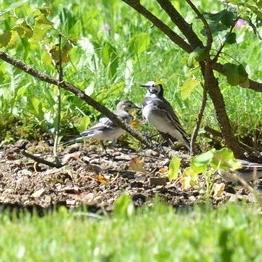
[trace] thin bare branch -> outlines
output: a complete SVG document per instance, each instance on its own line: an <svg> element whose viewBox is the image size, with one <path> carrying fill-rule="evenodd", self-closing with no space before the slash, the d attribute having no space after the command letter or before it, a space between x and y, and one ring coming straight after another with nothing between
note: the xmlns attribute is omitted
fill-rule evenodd
<svg viewBox="0 0 262 262"><path fill-rule="evenodd" d="M192 47L194 49L197 47L203 47L203 45L202 41L201 41L193 30L191 25L187 23L185 19L183 17L176 9L169 0L157 0L157 1L162 8L163 8L174 23L180 30L184 35L185 36Z"/></svg>
<svg viewBox="0 0 262 262"><path fill-rule="evenodd" d="M151 148L152 146L145 137L144 137L138 132L134 130L124 122L119 119L116 115L107 108L89 96L69 82L65 81L60 82L58 79L55 79L44 73L38 71L30 66L25 64L21 61L13 58L4 52L0 51L0 59L1 59L21 70L27 73L40 80L60 87L74 94L78 97L110 119L113 123L125 130L142 143Z"/></svg>
<svg viewBox="0 0 262 262"><path fill-rule="evenodd" d="M48 161L44 159L30 153L24 150L22 150L21 153L23 155L26 157L31 159L38 163L44 164L48 166L58 168L62 167L61 163L53 162Z"/></svg>
<svg viewBox="0 0 262 262"><path fill-rule="evenodd" d="M212 61L215 63L216 63L219 57L219 56L221 53L227 42L227 39L224 40L224 41L217 52L217 53ZM228 34L232 33L233 30L237 21L239 18L237 18L233 23L231 26L229 31Z"/></svg>
<svg viewBox="0 0 262 262"><path fill-rule="evenodd" d="M203 85L203 92L202 101L199 113L197 118L197 122L195 127L192 133L191 137L190 150L190 154L193 154L195 151L195 143L197 138L201 123L204 114L205 106L206 108L207 96L207 92L205 87Z"/></svg>
<svg viewBox="0 0 262 262"><path fill-rule="evenodd" d="M248 86L241 86L242 88L246 88L251 89L258 92L262 92L262 83L249 79L248 78L249 84ZM220 73L224 75L226 74L226 72L224 68L223 64L217 63L213 63L212 65L213 69Z"/></svg>
<svg viewBox="0 0 262 262"><path fill-rule="evenodd" d="M134 9L139 13L141 14L151 22L157 27L177 45L184 50L189 53L193 51L192 47L181 37L172 30L164 23L159 19L143 6L141 5L139 1L129 0L121 0L130 6Z"/></svg>
<svg viewBox="0 0 262 262"><path fill-rule="evenodd" d="M197 15L199 19L203 22L207 35L207 40L206 47L209 53L210 49L211 50L213 39L212 33L209 25L207 21L204 16L193 3L191 0L186 0L186 1Z"/></svg>
<svg viewBox="0 0 262 262"><path fill-rule="evenodd" d="M58 164L60 163L59 160L57 153L59 140L60 129L61 115L61 102L62 104L61 98L62 94L60 85L59 87L58 85L57 108L57 117L55 125L54 144L53 148L53 152L56 163ZM59 82L62 82L63 80L63 75L62 56L62 36L63 35L59 34L59 60L57 65L56 63L56 67L58 72L58 76Z"/></svg>

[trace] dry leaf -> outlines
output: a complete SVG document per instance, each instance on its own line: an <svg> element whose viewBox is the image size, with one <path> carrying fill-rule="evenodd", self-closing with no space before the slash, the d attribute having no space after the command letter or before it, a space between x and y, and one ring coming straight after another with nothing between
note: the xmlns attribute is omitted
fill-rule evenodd
<svg viewBox="0 0 262 262"><path fill-rule="evenodd" d="M140 121L136 119L132 120L130 124L132 128L137 129L140 125Z"/></svg>
<svg viewBox="0 0 262 262"><path fill-rule="evenodd" d="M69 161L73 159L74 160L79 160L80 158L81 153L80 151L76 151L78 152L74 152L69 154L64 155L63 160L62 158L62 163L65 164L69 162Z"/></svg>
<svg viewBox="0 0 262 262"><path fill-rule="evenodd" d="M217 198L222 196L225 189L225 184L223 183L215 183L213 187L213 191L214 191L213 195L216 199Z"/></svg>
<svg viewBox="0 0 262 262"><path fill-rule="evenodd" d="M31 196L34 198L38 198L42 196L44 194L45 190L46 189L42 188L34 192Z"/></svg>
<svg viewBox="0 0 262 262"><path fill-rule="evenodd" d="M143 172L145 171L144 166L144 158L135 157L133 158L129 161L129 169L134 171Z"/></svg>
<svg viewBox="0 0 262 262"><path fill-rule="evenodd" d="M96 178L97 182L104 185L108 183L108 179L104 176L100 174L101 175L97 175Z"/></svg>
<svg viewBox="0 0 262 262"><path fill-rule="evenodd" d="M168 168L166 165L165 167L161 167L158 171L159 174L163 176L167 176L168 172Z"/></svg>

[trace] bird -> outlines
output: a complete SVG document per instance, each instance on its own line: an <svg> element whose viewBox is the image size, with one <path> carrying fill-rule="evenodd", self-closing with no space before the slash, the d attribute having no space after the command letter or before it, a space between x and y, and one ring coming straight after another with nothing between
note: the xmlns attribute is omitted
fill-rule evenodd
<svg viewBox="0 0 262 262"><path fill-rule="evenodd" d="M238 167L234 170L230 170L229 172L225 171L220 172L220 173L225 180L229 182L239 182L239 181L238 177L246 182L251 182L256 180L262 178L262 164L251 162L246 160L238 159L237 158ZM237 176L232 175L233 173L237 175Z"/></svg>
<svg viewBox="0 0 262 262"><path fill-rule="evenodd" d="M125 133L125 130L115 125L110 119L106 117L103 117L98 121L99 122L87 130L79 134L81 135L75 139L70 140L64 143L64 145L66 145L76 143L81 141L85 139L92 138L100 142L103 147L103 141L107 141L109 140L113 141L118 139L119 137ZM118 103L116 107L115 114L123 121L127 123L131 122L133 118L131 114L134 109L138 109L139 107L137 106L132 102L128 100L123 100Z"/></svg>
<svg viewBox="0 0 262 262"><path fill-rule="evenodd" d="M169 138L173 143L175 139L182 143L190 152L190 143L187 137L187 134L183 128L174 110L171 105L164 97L164 92L162 84L158 84L153 81L150 81L145 84L141 85L141 86L146 88L147 90L142 107L142 115L145 120L154 127L161 133L164 138Z"/></svg>

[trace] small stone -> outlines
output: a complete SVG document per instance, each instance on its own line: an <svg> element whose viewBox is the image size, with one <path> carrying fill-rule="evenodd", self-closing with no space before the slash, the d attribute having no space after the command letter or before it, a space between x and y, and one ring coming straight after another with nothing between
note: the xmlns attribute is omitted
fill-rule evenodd
<svg viewBox="0 0 262 262"><path fill-rule="evenodd" d="M133 182L129 185L133 188L139 188L143 187L143 183L138 181L135 181Z"/></svg>
<svg viewBox="0 0 262 262"><path fill-rule="evenodd" d="M76 200L71 199L67 199L66 201L66 205L72 206L76 205Z"/></svg>
<svg viewBox="0 0 262 262"><path fill-rule="evenodd" d="M162 186L167 184L168 180L168 178L164 177L151 177L149 180L149 184L152 186Z"/></svg>

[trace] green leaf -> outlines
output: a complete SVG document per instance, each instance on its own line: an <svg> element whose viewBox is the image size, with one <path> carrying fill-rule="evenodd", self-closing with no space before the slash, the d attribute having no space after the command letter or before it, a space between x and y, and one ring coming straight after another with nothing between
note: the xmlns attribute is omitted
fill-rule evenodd
<svg viewBox="0 0 262 262"><path fill-rule="evenodd" d="M41 24L52 26L53 26L53 23L49 20L48 19L42 12L40 15L35 16L35 19L36 23Z"/></svg>
<svg viewBox="0 0 262 262"><path fill-rule="evenodd" d="M228 27L232 26L234 22L235 16L233 12L227 10L223 10L223 15L222 13L221 20L222 24L223 24Z"/></svg>
<svg viewBox="0 0 262 262"><path fill-rule="evenodd" d="M191 79L187 79L184 83L181 88L181 93L182 99L187 99L192 93L195 88L199 83L199 81L195 79L189 78Z"/></svg>
<svg viewBox="0 0 262 262"><path fill-rule="evenodd" d="M21 38L27 38L27 39L32 37L33 35L33 31L31 27L23 20L21 23L17 23L17 25L12 29L17 32Z"/></svg>
<svg viewBox="0 0 262 262"><path fill-rule="evenodd" d="M206 58L208 57L208 53L206 49L204 48L198 47L194 49L193 52L190 53L187 63L190 68L194 63L194 60L198 62L202 61Z"/></svg>
<svg viewBox="0 0 262 262"><path fill-rule="evenodd" d="M214 154L214 150L211 150L209 151L196 156L192 159L192 161L191 165L194 172L199 173L206 171L210 162L212 161Z"/></svg>
<svg viewBox="0 0 262 262"><path fill-rule="evenodd" d="M221 11L216 13L205 13L205 17L206 16L208 20L210 20L215 24L219 24L220 22L228 28L229 27L233 24L235 17L234 13L231 11L229 11L225 9Z"/></svg>
<svg viewBox="0 0 262 262"><path fill-rule="evenodd" d="M136 34L131 40L130 45L130 50L134 53L138 54L138 55L146 51L150 45L150 35L147 33L138 33L140 34Z"/></svg>
<svg viewBox="0 0 262 262"><path fill-rule="evenodd" d="M110 79L111 78L116 76L116 74L118 66L118 59L117 52L116 48L109 43L110 42L106 42L103 44L101 56L103 64L107 67Z"/></svg>
<svg viewBox="0 0 262 262"><path fill-rule="evenodd" d="M125 217L130 217L134 212L134 208L132 200L130 196L126 194L122 194L115 202L114 207L114 214L118 216Z"/></svg>
<svg viewBox="0 0 262 262"><path fill-rule="evenodd" d="M177 178L179 175L180 170L181 158L177 157L173 157L170 162L169 165L168 172L168 176L169 180L173 180L177 179Z"/></svg>
<svg viewBox="0 0 262 262"><path fill-rule="evenodd" d="M76 126L77 130L80 132L81 132L85 131L90 124L91 121L90 118L91 117L85 116L83 117L82 117Z"/></svg>
<svg viewBox="0 0 262 262"><path fill-rule="evenodd" d="M217 168L225 170L229 170L236 162L233 152L229 149L227 148L223 148L214 152L214 156L212 160L211 164L213 168L217 169Z"/></svg>
<svg viewBox="0 0 262 262"><path fill-rule="evenodd" d="M188 188L194 187L198 184L199 178L199 173L195 172L195 171L191 166L186 168L185 169L181 178L182 188L185 190L190 189Z"/></svg>
<svg viewBox="0 0 262 262"><path fill-rule="evenodd" d="M115 84L114 84L110 86L105 87L101 90L99 90L99 92L96 96L96 101L97 99L100 103L101 102L108 99L108 97L119 97L122 92L123 92L124 88L124 82L120 82Z"/></svg>
<svg viewBox="0 0 262 262"><path fill-rule="evenodd" d="M8 45L8 44L11 39L12 33L10 32L4 32L4 33L0 35L0 47L4 47Z"/></svg>
<svg viewBox="0 0 262 262"><path fill-rule="evenodd" d="M244 83L248 80L248 75L243 65L237 65L229 63L225 63L227 64L224 64L225 75L226 75L228 83L234 86L237 85Z"/></svg>
<svg viewBox="0 0 262 262"><path fill-rule="evenodd" d="M224 41L228 44L232 44L236 43L236 33L228 33L227 35L226 33L225 39L226 37L226 41Z"/></svg>

